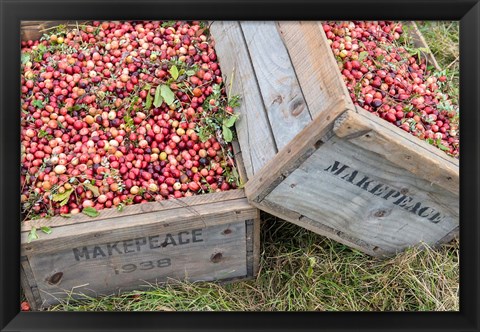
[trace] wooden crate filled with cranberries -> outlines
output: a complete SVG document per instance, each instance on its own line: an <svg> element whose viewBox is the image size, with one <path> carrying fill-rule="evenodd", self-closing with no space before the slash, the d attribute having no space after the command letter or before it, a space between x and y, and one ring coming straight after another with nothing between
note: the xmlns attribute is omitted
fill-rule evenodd
<svg viewBox="0 0 480 332"><path fill-rule="evenodd" d="M230 281L254 277L257 273L259 252L259 212L248 203L242 186L246 179L235 133L239 96L226 96L226 89L207 23L196 21L61 22L56 21L38 22L24 21L22 25L21 76L21 124L22 284L29 302L33 309L43 308L67 298L106 295L176 280Z"/></svg>
<svg viewBox="0 0 480 332"><path fill-rule="evenodd" d="M409 247L425 244L432 246L448 241L458 234L459 220L459 118L458 107L446 91L447 81L413 22L378 21L374 22L212 22L211 29L224 78L233 80L232 94L242 94L242 104L238 110L240 117L236 127L248 179L245 189L250 202L264 211L374 256L390 256Z"/></svg>

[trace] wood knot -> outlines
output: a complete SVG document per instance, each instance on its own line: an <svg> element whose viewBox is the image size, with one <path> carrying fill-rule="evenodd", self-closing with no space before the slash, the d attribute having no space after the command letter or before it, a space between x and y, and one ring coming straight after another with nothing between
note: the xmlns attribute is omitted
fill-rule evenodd
<svg viewBox="0 0 480 332"><path fill-rule="evenodd" d="M225 229L222 233L223 235L227 235L232 233L232 230L230 229Z"/></svg>
<svg viewBox="0 0 480 332"><path fill-rule="evenodd" d="M298 100L297 100L293 102L291 109L291 114L296 117L300 115L305 109L305 105L302 101Z"/></svg>
<svg viewBox="0 0 480 332"><path fill-rule="evenodd" d="M223 258L223 254L221 253L216 253L212 255L210 259L212 261L210 262L216 263L220 262Z"/></svg>
<svg viewBox="0 0 480 332"><path fill-rule="evenodd" d="M51 285L55 285L59 284L63 276L63 272L57 272L48 278L47 282Z"/></svg>
<svg viewBox="0 0 480 332"><path fill-rule="evenodd" d="M384 210L377 210L374 214L375 217L383 217L385 216L387 212Z"/></svg>
<svg viewBox="0 0 480 332"><path fill-rule="evenodd" d="M283 97L280 95L278 95L273 99L272 104L276 103L281 104L283 101Z"/></svg>

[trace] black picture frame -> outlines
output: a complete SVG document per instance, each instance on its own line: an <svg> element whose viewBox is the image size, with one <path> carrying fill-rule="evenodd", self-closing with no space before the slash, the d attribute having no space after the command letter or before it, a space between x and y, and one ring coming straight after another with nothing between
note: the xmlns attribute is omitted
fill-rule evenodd
<svg viewBox="0 0 480 332"><path fill-rule="evenodd" d="M478 1L467 0L451 1L442 0L366 1L341 0L315 1L302 0L298 1L206 0L124 1L62 0L0 0L1 47L0 64L1 68L0 157L0 234L1 238L0 277L0 331L103 331L148 330L179 331L194 330L205 331L330 330L367 330L418 331L422 330L449 331L479 331L480 264L479 201L479 154L480 66L480 5ZM177 312L173 313L135 312L72 313L60 312L21 312L19 307L20 289L19 259L20 255L20 201L19 196L20 126L19 101L20 83L20 20L53 20L67 20L163 19L264 20L375 19L416 20L460 20L460 57L461 71L460 98L461 120L460 195L461 199L460 256L461 279L459 312L398 313L394 312L287 312L255 312L235 313Z"/></svg>

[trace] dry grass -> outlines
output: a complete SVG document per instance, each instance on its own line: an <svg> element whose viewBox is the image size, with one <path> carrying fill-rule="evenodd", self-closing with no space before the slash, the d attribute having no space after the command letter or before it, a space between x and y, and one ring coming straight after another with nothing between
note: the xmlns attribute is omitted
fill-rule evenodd
<svg viewBox="0 0 480 332"><path fill-rule="evenodd" d="M184 283L155 288L151 291L137 292L74 303L70 302L55 306L51 310L72 311L175 311L179 310L200 311L399 311L453 311L459 309L458 289L459 271L458 242L454 242L437 250L428 249L424 250L412 249L397 256L386 260L376 259L288 223L267 217L262 232L263 248L260 272L256 280L224 285L209 283Z"/></svg>

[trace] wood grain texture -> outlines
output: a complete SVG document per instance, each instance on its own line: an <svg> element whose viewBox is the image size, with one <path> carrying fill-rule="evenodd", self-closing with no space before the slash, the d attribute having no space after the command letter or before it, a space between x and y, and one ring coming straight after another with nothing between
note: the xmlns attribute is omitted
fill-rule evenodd
<svg viewBox="0 0 480 332"><path fill-rule="evenodd" d="M300 166L290 174L263 199L275 203L306 217L319 225L317 233L324 234L324 226L373 246L372 250L387 254L393 254L423 241L432 246L458 226L459 206L458 196L441 188L390 162L381 155L369 150L368 146L362 148L343 138L333 136Z"/></svg>
<svg viewBox="0 0 480 332"><path fill-rule="evenodd" d="M357 106L356 112L352 111L347 111L335 121L334 131L336 135L345 139L357 146L378 154L387 160L402 168L407 170L419 178L428 180L429 182L449 191L457 195L459 194L459 167L458 160L447 155L442 151L392 125Z"/></svg>
<svg viewBox="0 0 480 332"><path fill-rule="evenodd" d="M285 146L311 121L311 117L298 82L296 74L276 26L275 22L271 21L258 22L254 21L241 22L241 26L260 90L278 150ZM256 130L265 130L257 126Z"/></svg>
<svg viewBox="0 0 480 332"><path fill-rule="evenodd" d="M168 234L162 229L140 229L135 238L127 242L114 239L117 249L111 250L113 254L109 256L108 244L101 240L92 246L71 242L70 247L51 253L33 255L29 259L42 301L43 306L57 303L58 299L65 298L72 294L75 299L85 294L90 296L109 295L129 289L137 289L144 288L148 285L177 280L200 281L209 281L247 276L247 259L246 226L245 221L240 221L201 228L183 229L182 233L170 233L176 244L170 243L166 246L159 246L159 240L154 241L155 247L151 246L152 242L143 240L153 236L161 240ZM82 249L86 247L87 255ZM74 249L78 249L76 255Z"/></svg>
<svg viewBox="0 0 480 332"><path fill-rule="evenodd" d="M241 149L239 144L236 140L232 142L232 143L235 165L237 169L240 180L240 183L245 184L248 180L246 170L244 166L243 157Z"/></svg>
<svg viewBox="0 0 480 332"><path fill-rule="evenodd" d="M211 23L210 32L215 41L215 48L221 68L224 81L229 92L230 81L232 85L231 90L231 95L241 95L240 106L236 110L240 115L235 126L246 172L249 179L277 154L277 148L274 140L257 81L248 52L243 34L239 22L231 21L216 21Z"/></svg>
<svg viewBox="0 0 480 332"><path fill-rule="evenodd" d="M106 242L130 238L139 232L152 231L159 228L171 232L179 231L186 228L199 227L207 227L212 225L224 223L225 220L236 221L251 219L255 218L256 210L249 205L246 199L239 199L226 202L219 202L195 206L185 207L161 211L145 212L132 216L125 216L102 220L98 220L94 223L86 223L72 224L56 228L49 234L38 233L39 238L27 244L28 232L22 232L21 237L23 255L37 254L62 250L69 247L72 241L89 245L102 241Z"/></svg>
<svg viewBox="0 0 480 332"><path fill-rule="evenodd" d="M347 107L353 108L353 104L342 78L320 22L297 21L293 22L279 21L277 24L285 46L288 52L310 112L313 118L332 107L332 103L336 103L339 98L346 97Z"/></svg>
<svg viewBox="0 0 480 332"><path fill-rule="evenodd" d="M171 199L158 202L152 202L136 205L126 206L121 212L114 208L106 209L99 211L100 215L96 218L92 218L80 213L80 214L73 215L69 218L65 218L60 216L53 217L49 219L28 220L22 223L21 230L23 232L30 231L32 227L39 228L43 226L53 227L62 227L68 225L84 223L94 223L98 221L103 221L109 219L122 217L133 216L143 213L150 212L156 212L161 213L162 211L173 210L180 208L185 209L193 209L197 206L213 203L221 201L228 205L228 201L244 198L245 194L243 189L237 189L224 192L214 193L199 195L177 199Z"/></svg>
<svg viewBox="0 0 480 332"><path fill-rule="evenodd" d="M380 248L360 240L350 235L323 224L315 220L313 220L299 213L284 207L283 204L273 202L267 199L263 199L260 203L255 202L252 204L256 206L260 209L271 214L318 234L329 238L355 249L359 250L373 256L380 256L387 255Z"/></svg>
<svg viewBox="0 0 480 332"><path fill-rule="evenodd" d="M259 202L282 181L287 176L292 172L306 159L317 150L320 145L323 144L323 140L327 134L333 127L334 120L346 110L346 100L343 98L331 103L331 106L320 114L283 149L259 172L252 178L248 182L245 187L246 196L250 202Z"/></svg>
<svg viewBox="0 0 480 332"><path fill-rule="evenodd" d="M22 254L25 267L22 271L23 285L38 308L57 303L59 299L70 297L80 298L84 295L93 296L119 293L130 290L148 288L149 284L180 281L231 281L252 278L258 273L259 253L259 211L250 205L244 197L227 199L215 202L204 202L182 207L152 208L141 210L136 214L84 222L55 227L52 233L47 235L39 232L39 239L27 243L28 231L22 231ZM217 196L213 194L205 196Z"/></svg>
<svg viewBox="0 0 480 332"><path fill-rule="evenodd" d="M27 257L22 256L20 262L20 277L21 285L24 291L25 296L32 310L37 310L41 307L41 303L40 294L35 280Z"/></svg>

